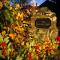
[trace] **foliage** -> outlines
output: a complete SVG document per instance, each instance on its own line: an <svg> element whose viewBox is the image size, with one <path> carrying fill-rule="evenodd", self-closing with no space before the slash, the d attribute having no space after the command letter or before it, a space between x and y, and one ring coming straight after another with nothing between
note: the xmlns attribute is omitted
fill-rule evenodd
<svg viewBox="0 0 60 60"><path fill-rule="evenodd" d="M20 60L39 60L40 58L45 59L47 58L45 57L50 57L55 56L57 52L56 51L58 47L58 43L57 45L58 42L56 41L54 36L52 36L53 32L53 30L49 31L49 30L44 33L46 34L43 34L43 37L41 33L40 35L41 29L39 33L39 29L36 29L33 25L35 24L31 24L31 19L30 21L31 16L29 15L31 15L31 13L27 8L25 13L25 9L24 11L22 11L22 7L17 3L14 3L14 6L11 6L9 3L9 1L7 2L6 3L3 7L2 1L0 4L1 4L0 6L1 6L0 10L1 8L0 15L0 26L1 30L0 35L0 57L4 58L5 60L7 57L7 60L12 60L10 59L15 60L13 59ZM22 0L24 2L26 1L24 0L24 1ZM6 1L8 0L3 0ZM30 18L28 17L30 16ZM40 15L39 17L41 17Z"/></svg>

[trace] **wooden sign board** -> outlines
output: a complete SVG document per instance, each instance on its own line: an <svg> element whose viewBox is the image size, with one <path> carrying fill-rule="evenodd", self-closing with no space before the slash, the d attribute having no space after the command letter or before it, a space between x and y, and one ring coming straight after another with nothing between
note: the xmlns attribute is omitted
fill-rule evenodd
<svg viewBox="0 0 60 60"><path fill-rule="evenodd" d="M36 19L35 22L35 26L38 28L49 28L51 25L51 20L48 18L38 18L40 19Z"/></svg>

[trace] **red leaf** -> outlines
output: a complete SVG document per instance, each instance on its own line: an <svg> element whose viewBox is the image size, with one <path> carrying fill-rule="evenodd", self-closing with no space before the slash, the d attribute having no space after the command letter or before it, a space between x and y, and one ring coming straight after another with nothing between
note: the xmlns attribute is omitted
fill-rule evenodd
<svg viewBox="0 0 60 60"><path fill-rule="evenodd" d="M57 36L56 40L59 42L60 42L60 36Z"/></svg>
<svg viewBox="0 0 60 60"><path fill-rule="evenodd" d="M28 58L29 60L33 60L32 53L30 51L28 54Z"/></svg>
<svg viewBox="0 0 60 60"><path fill-rule="evenodd" d="M6 49L4 47L2 50L2 55L6 56Z"/></svg>
<svg viewBox="0 0 60 60"><path fill-rule="evenodd" d="M1 45L2 47L7 46L6 42L2 42Z"/></svg>

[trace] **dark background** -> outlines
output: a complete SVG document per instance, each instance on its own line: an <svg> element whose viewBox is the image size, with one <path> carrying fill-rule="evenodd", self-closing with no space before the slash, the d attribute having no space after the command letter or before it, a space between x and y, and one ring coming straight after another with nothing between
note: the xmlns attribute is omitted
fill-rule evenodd
<svg viewBox="0 0 60 60"><path fill-rule="evenodd" d="M59 37L60 35L60 0L56 0L56 9L57 21L57 26L59 30Z"/></svg>

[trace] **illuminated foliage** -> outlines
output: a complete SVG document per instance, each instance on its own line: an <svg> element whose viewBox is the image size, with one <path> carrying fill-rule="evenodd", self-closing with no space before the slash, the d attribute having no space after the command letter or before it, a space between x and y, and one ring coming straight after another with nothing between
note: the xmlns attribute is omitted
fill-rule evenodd
<svg viewBox="0 0 60 60"><path fill-rule="evenodd" d="M8 3L5 1L8 1L6 0L3 1L5 2L6 2L6 5L7 6L3 6L3 4L1 1L0 4L0 9L2 9L2 11L0 13L0 20L1 18L0 22L1 20L0 24L1 28L0 37L0 51L2 51L2 54L1 52L0 57L4 58L8 57L8 60L10 59L11 60L11 59L14 60L13 58L15 58L17 60L39 60L39 59L41 56L43 60L44 59L48 56L53 56L51 55L55 56L57 48L58 48L58 44L57 44L59 41L59 37L56 38L58 38L57 42L55 39L56 37L54 32L56 31L53 29L45 31L46 30L42 30L38 31L40 30L38 29L34 26L34 22L33 19L31 20L32 17L38 17L34 15L36 15L36 13L35 14L30 12L29 9L26 9L26 13L25 10L23 11L21 6L17 3L14 3L14 6L12 6ZM42 11L43 9L44 11L45 12L41 11L41 13L39 12L37 14L39 13L40 15L38 16L42 18L43 17L49 16L48 17L50 16L50 19L53 19L51 18L52 16L50 11L46 13L50 13L49 14L45 16L41 16L41 14L42 13L47 12L44 10L43 8ZM47 9L45 7L46 11ZM54 37L53 35L54 33ZM33 15L35 16L32 16Z"/></svg>

